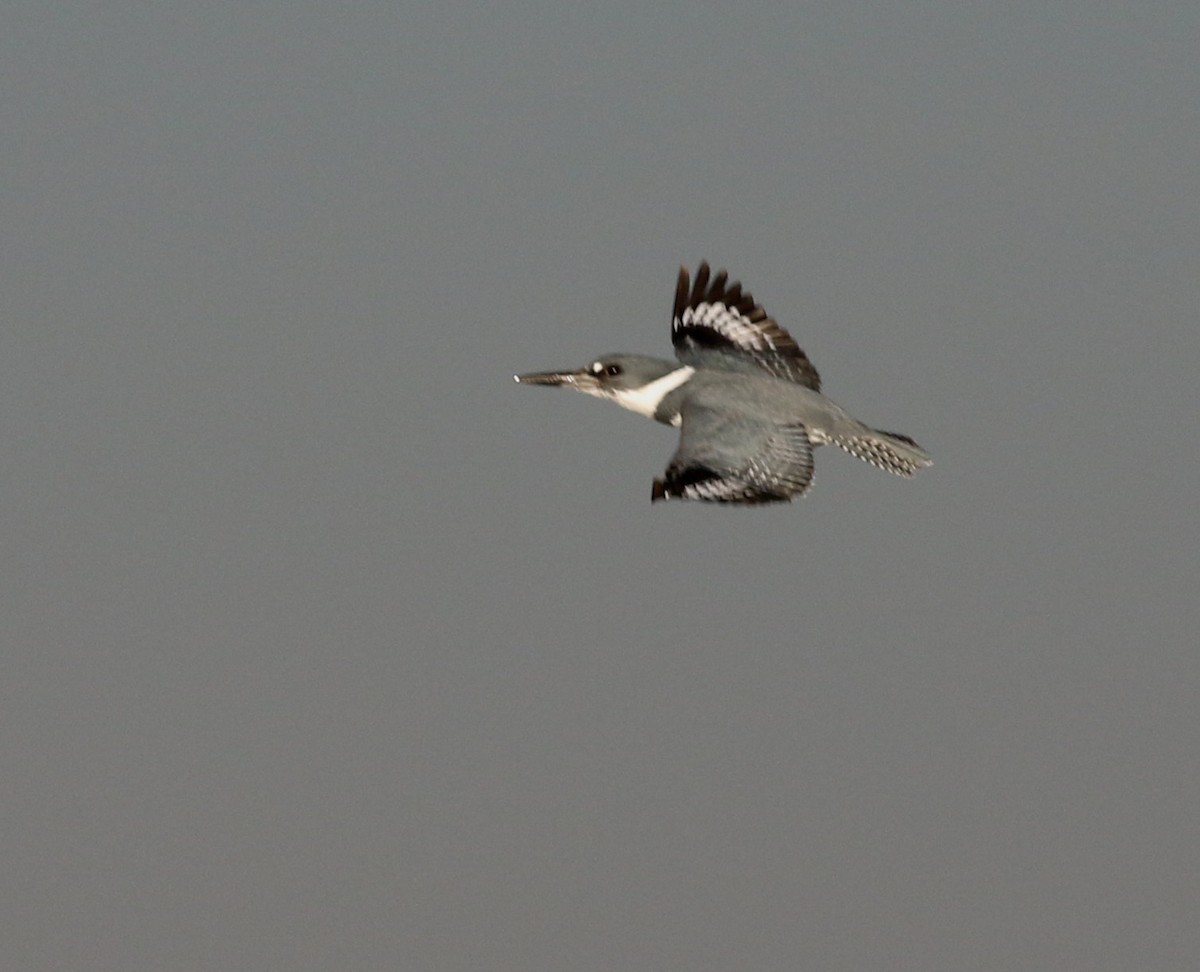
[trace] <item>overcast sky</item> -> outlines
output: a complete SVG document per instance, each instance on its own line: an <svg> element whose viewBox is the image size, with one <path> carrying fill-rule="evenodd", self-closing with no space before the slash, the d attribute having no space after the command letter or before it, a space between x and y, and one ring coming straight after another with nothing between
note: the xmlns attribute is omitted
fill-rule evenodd
<svg viewBox="0 0 1200 972"><path fill-rule="evenodd" d="M1200 6L1188 2L682 4L193 2L13 3L0 33L0 451L0 732L0 967L63 970L946 970L1181 970L1200 955L1200 433ZM730 269L808 352L832 397L866 422L914 436L936 461L910 481L821 448L813 491L793 504L752 510L648 500L678 433L590 398L513 384L512 372L581 365L607 351L668 355L674 276L703 259Z"/></svg>

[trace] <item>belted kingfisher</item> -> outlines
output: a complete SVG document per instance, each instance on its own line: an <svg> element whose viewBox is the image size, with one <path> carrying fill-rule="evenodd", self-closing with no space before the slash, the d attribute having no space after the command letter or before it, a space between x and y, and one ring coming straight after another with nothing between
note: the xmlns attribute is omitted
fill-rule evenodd
<svg viewBox="0 0 1200 972"><path fill-rule="evenodd" d="M701 262L693 283L686 268L680 267L674 304L672 340L679 363L633 354L608 354L577 370L514 375L518 383L566 387L613 401L625 408L681 429L679 445L662 478L653 480L651 501L670 498L740 504L759 504L790 500L807 492L813 478L812 447L830 443L889 472L908 477L933 461L910 437L865 426L820 392L819 374L793 339L723 270L711 277L708 262Z"/></svg>

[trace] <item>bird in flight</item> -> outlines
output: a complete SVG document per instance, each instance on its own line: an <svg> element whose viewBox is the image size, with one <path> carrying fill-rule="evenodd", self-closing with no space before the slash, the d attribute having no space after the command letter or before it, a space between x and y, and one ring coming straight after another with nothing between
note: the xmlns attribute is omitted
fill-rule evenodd
<svg viewBox="0 0 1200 972"><path fill-rule="evenodd" d="M680 429L680 443L662 478L653 480L650 500L679 499L734 504L763 504L790 500L807 492L813 480L813 447L829 443L896 475L908 476L933 462L911 437L867 427L821 393L819 374L794 339L723 269L712 276L708 262L702 262L692 280L686 267L679 270L671 331L677 362L634 354L607 354L576 370L515 374L517 383L565 387L614 402L627 409Z"/></svg>

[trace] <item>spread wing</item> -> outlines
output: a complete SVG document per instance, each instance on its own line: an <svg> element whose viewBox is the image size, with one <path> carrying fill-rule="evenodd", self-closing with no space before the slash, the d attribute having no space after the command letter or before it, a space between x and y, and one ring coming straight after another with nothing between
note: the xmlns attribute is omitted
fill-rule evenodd
<svg viewBox="0 0 1200 972"><path fill-rule="evenodd" d="M777 424L758 421L749 416L717 411L693 404L685 406L682 412L680 444L662 479L654 480L651 501L670 498L726 503L753 504L786 501L807 491L813 479L812 445L805 427L801 423Z"/></svg>
<svg viewBox="0 0 1200 972"><path fill-rule="evenodd" d="M693 283L686 268L680 268L674 306L672 338L678 359L691 366L738 367L738 362L747 362L764 369L776 377L798 383L816 391L820 391L820 379L816 370L788 332L778 325L738 282L728 283L728 274L723 269L711 278L708 262L701 262Z"/></svg>

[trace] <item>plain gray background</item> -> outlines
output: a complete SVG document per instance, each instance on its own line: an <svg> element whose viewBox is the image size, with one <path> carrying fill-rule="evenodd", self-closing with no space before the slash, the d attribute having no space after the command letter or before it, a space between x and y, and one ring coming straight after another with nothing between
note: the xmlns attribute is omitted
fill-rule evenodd
<svg viewBox="0 0 1200 972"><path fill-rule="evenodd" d="M1190 970L1200 961L1200 567L1196 500L1200 355L1200 10L1195 3L910 2L745 4L117 2L9 5L0 37L2 564L0 965L7 969L820 970ZM578 395L514 386L513 371L580 365L613 349L666 355L675 271L703 259L730 268L808 351L833 398L868 422L915 436L936 464L907 482L824 448L811 495L790 506L750 510L649 502L650 483L675 449L676 432Z"/></svg>

